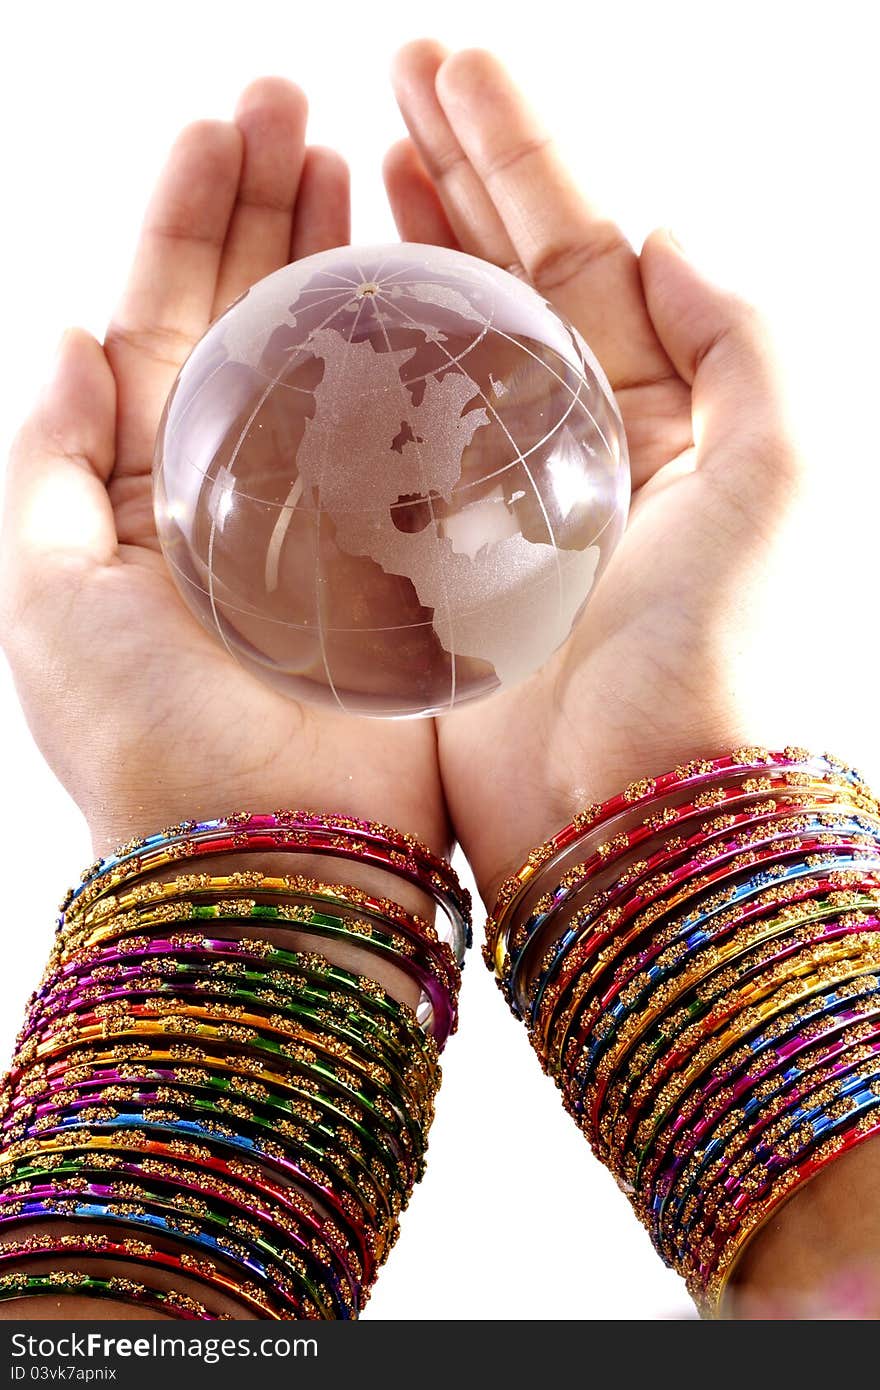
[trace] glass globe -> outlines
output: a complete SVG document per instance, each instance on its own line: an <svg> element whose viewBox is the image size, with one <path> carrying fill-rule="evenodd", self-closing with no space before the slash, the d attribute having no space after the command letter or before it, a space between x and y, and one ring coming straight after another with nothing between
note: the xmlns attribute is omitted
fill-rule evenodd
<svg viewBox="0 0 880 1390"><path fill-rule="evenodd" d="M260 281L213 323L184 364L169 397L159 429L154 472L154 502L159 539L173 577L191 610L240 664L295 699L369 716L435 715L528 677L566 640L624 527L629 495L628 459L620 416L603 372L576 330L528 286L505 271L457 251L415 244L329 250L289 265Z"/></svg>

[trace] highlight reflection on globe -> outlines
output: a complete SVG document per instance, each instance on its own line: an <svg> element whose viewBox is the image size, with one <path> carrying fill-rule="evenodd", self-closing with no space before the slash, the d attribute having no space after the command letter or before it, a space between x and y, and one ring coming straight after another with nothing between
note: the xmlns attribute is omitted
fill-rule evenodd
<svg viewBox="0 0 880 1390"><path fill-rule="evenodd" d="M297 700L375 716L433 715L518 681L535 671L566 640L625 524L630 479L622 424L607 381L581 337L535 291L505 271L453 250L406 244L327 251L287 266L255 285L211 326L184 364L166 405L157 441L154 500L159 538L176 583L193 612L243 666Z"/></svg>

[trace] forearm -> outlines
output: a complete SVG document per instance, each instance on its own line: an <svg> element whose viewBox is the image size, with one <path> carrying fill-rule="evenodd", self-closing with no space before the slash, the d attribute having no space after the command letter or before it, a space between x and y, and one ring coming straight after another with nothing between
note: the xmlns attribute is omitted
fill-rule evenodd
<svg viewBox="0 0 880 1390"><path fill-rule="evenodd" d="M561 1086L565 1102L601 1156L626 1185L664 1256L687 1276L696 1296L711 1307L732 1279L722 1311L749 1315L772 1295L788 1311L833 1294L828 1285L877 1256L872 1225L849 1220L869 1195L876 1146L869 1140L878 1114L869 1034L877 959L877 804L841 769L792 759L791 768L763 766L763 754L743 751L755 770L720 776L698 760L681 786L655 790L650 775L630 785L615 808L591 806L562 840L538 853L502 891L490 928L491 960L515 1009L525 1018L545 1067Z"/></svg>
<svg viewBox="0 0 880 1390"><path fill-rule="evenodd" d="M84 909L92 884L68 907L60 945L22 1040L7 1109L15 1147L5 1150L4 1182L26 1181L31 1147L56 1149L81 1119L112 1139L134 1113L146 1117L147 1135L158 1134L158 1157L123 1163L134 1211L93 1201L67 1229L49 1205L34 1230L25 1208L5 1227L17 1274L74 1267L101 1281L110 1263L137 1283L137 1267L126 1262L125 1241L146 1239L156 1250L148 1268L153 1311L161 1316L161 1284L205 1304L205 1287L185 1272L193 1248L216 1267L208 1279L210 1316L271 1316L252 1295L242 1303L235 1293L235 1259L209 1236L221 1215L238 1242L256 1242L271 1295L267 1307L304 1306L306 1316L355 1316L396 1228L396 1214L421 1170L421 1151L436 1087L436 1041L441 1045L453 1019L457 974L452 952L428 922L394 900L395 886L446 910L456 891L444 867L409 843L342 832L336 855L297 853L288 823L279 831L288 844L284 853L264 852L263 843L210 859L191 854L191 838L181 838L168 866L150 865L148 849L131 846L118 885L104 872L108 892ZM197 1194L176 1203L189 1226L189 1250L181 1250L178 1215L167 1225L168 1197L175 1164L183 1166L174 1191ZM62 1316L94 1316L98 1285L85 1296L66 1295L57 1309ZM206 1146L213 1157L207 1183L196 1151ZM263 1236L234 1214L252 1209ZM317 860L326 869L323 887L309 878ZM42 1312L56 1301L43 1294L31 1302ZM77 976L74 992L60 988L64 973ZM51 1256L38 1251L47 1236L55 1238ZM141 1306L134 1292L118 1307ZM444 885L426 887L428 870ZM244 1153L250 1171L235 1171ZM49 1078L38 1064L49 1058ZM25 1307L19 1297L6 1310Z"/></svg>

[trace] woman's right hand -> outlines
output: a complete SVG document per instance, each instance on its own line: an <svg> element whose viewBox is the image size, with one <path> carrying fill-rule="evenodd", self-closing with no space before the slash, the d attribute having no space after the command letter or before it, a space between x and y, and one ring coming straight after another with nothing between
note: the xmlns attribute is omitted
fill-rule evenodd
<svg viewBox="0 0 880 1390"><path fill-rule="evenodd" d="M629 526L569 642L544 669L517 688L443 718L439 731L441 766L451 816L487 902L533 847L568 822L583 805L617 793L633 780L742 745L832 747L855 762L872 750L872 718L847 625L857 584L842 585L831 632L822 620L822 587L854 575L849 552L854 530L832 527L817 502L819 478L799 443L765 325L753 309L702 276L665 232L654 232L637 256L618 229L592 209L561 166L552 145L495 58L477 51L449 55L436 43L421 40L398 55L394 84L412 138L394 147L386 163L386 184L402 237L453 245L524 275L580 328L614 386L629 440L634 494ZM876 1139L844 1155L796 1193L749 1246L737 1272L735 1311L747 1316L877 1316L880 1309L880 1212L876 1199L880 1152Z"/></svg>
<svg viewBox="0 0 880 1390"><path fill-rule="evenodd" d="M532 679L481 704L445 715L439 726L441 765L449 809L486 901L531 848L568 821L581 806L612 794L637 777L665 771L680 761L744 744L834 742L822 672L811 668L809 681L791 653L809 630L810 613L791 599L810 546L810 472L795 437L767 330L754 309L701 276L666 232L653 232L638 256L615 225L598 215L573 183L544 131L496 58L478 50L449 55L432 41L418 41L398 54L393 80L411 138L392 149L386 162L386 184L403 239L444 242L518 272L576 325L605 368L623 414L632 465L633 503L628 528L569 642Z"/></svg>

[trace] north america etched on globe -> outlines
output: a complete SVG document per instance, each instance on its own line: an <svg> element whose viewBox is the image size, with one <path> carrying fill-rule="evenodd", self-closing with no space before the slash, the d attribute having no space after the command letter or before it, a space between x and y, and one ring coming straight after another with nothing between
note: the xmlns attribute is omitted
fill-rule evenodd
<svg viewBox="0 0 880 1390"><path fill-rule="evenodd" d="M600 370L573 331L528 286L496 268L439 248L403 247L321 254L261 281L215 324L190 400L168 410L165 450L157 452L157 526L184 597L231 651L265 678L303 696L370 713L432 713L526 677L565 641L622 526L627 492L625 448L614 403ZM176 452L201 475L202 483L180 483L174 501L167 476ZM214 419L221 392L230 418L226 437ZM181 512L207 511L203 525L179 526ZM160 512L161 497L179 525L175 535ZM314 589L310 618L302 588ZM181 564L182 537L191 552Z"/></svg>
<svg viewBox="0 0 880 1390"><path fill-rule="evenodd" d="M522 676L524 603L531 594L552 627L546 638L555 648L564 638L596 572L599 546L567 552L523 538L509 512L502 519L491 502L496 527L510 525L510 535L480 534L475 552L456 547L456 530L441 535L433 522L411 535L396 526L392 509L404 496L429 500L435 495L451 505L453 489L461 477L462 453L477 429L490 423L486 407L463 411L481 390L464 372L449 372L440 379L427 377L422 402L413 406L399 371L416 350L376 353L370 342L348 343L340 332L328 326L310 338L310 349L326 366L315 392L316 413L308 422L296 461L304 484L317 488L321 505L335 521L337 542L351 554L369 556L387 571L409 577L423 606L434 610L434 630L448 653L480 658L494 666L502 685ZM575 567L574 583L559 584L560 604L548 605L543 592L549 565ZM369 418L363 421L342 405L348 393L371 402ZM401 382L399 395L387 386L392 363ZM500 490L496 502L506 507Z"/></svg>

